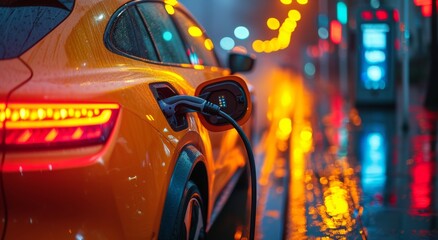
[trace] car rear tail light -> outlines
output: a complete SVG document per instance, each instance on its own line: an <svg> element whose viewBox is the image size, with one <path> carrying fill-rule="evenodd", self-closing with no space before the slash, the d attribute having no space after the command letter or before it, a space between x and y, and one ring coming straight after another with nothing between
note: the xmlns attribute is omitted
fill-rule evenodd
<svg viewBox="0 0 438 240"><path fill-rule="evenodd" d="M116 122L120 107L116 104L24 104L13 103L6 105L0 103L0 131L4 130L4 141L8 149L25 148L50 147L68 147L79 146L103 143L108 139Z"/></svg>

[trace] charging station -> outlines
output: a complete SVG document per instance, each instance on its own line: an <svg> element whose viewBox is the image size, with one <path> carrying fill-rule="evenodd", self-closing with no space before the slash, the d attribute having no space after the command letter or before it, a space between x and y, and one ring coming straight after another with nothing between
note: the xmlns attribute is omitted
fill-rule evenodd
<svg viewBox="0 0 438 240"><path fill-rule="evenodd" d="M396 100L395 93L395 78L394 74L396 35L396 26L399 16L396 10L380 8L378 9L363 9L358 12L357 19L357 44L358 48L357 57L356 95L356 105L394 105Z"/></svg>

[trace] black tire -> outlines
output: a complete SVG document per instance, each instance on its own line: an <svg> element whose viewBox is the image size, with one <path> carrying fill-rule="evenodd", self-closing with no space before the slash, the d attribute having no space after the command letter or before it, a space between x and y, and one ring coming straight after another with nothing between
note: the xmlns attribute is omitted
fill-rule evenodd
<svg viewBox="0 0 438 240"><path fill-rule="evenodd" d="M174 236L178 236L178 239L205 239L205 233L206 213L202 196L198 187L193 181L188 181L185 187L182 200L182 207L178 213L175 231L177 231Z"/></svg>

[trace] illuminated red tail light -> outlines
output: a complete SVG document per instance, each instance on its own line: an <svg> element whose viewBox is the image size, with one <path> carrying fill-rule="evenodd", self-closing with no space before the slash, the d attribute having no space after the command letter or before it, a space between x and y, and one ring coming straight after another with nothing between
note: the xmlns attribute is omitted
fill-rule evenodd
<svg viewBox="0 0 438 240"><path fill-rule="evenodd" d="M13 103L6 105L0 103L0 121L1 125L0 130L5 131L5 143L7 147L11 149L20 148L52 147L61 147L78 146L103 143L108 139L116 122L120 107L116 104L22 104Z"/></svg>

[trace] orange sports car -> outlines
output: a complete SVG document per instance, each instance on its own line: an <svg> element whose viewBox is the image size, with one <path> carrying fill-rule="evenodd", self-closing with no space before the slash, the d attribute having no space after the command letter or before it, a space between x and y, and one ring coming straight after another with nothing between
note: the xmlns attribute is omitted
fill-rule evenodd
<svg viewBox="0 0 438 240"><path fill-rule="evenodd" d="M0 239L192 239L203 238L210 228L238 178L243 176L246 157L245 149L237 133L219 126L220 132L212 132L200 115L192 112L172 115L165 115L159 101L177 95L193 95L202 87L211 87L208 82L219 83L231 80L242 83L241 78L229 74L251 70L254 58L238 53L230 55L229 67L221 67L215 54L213 43L185 9L177 1L79 0L8 0L0 2L0 216ZM251 109L249 102L240 123L248 132L250 123L243 124ZM227 109L226 104L220 95L218 104Z"/></svg>

